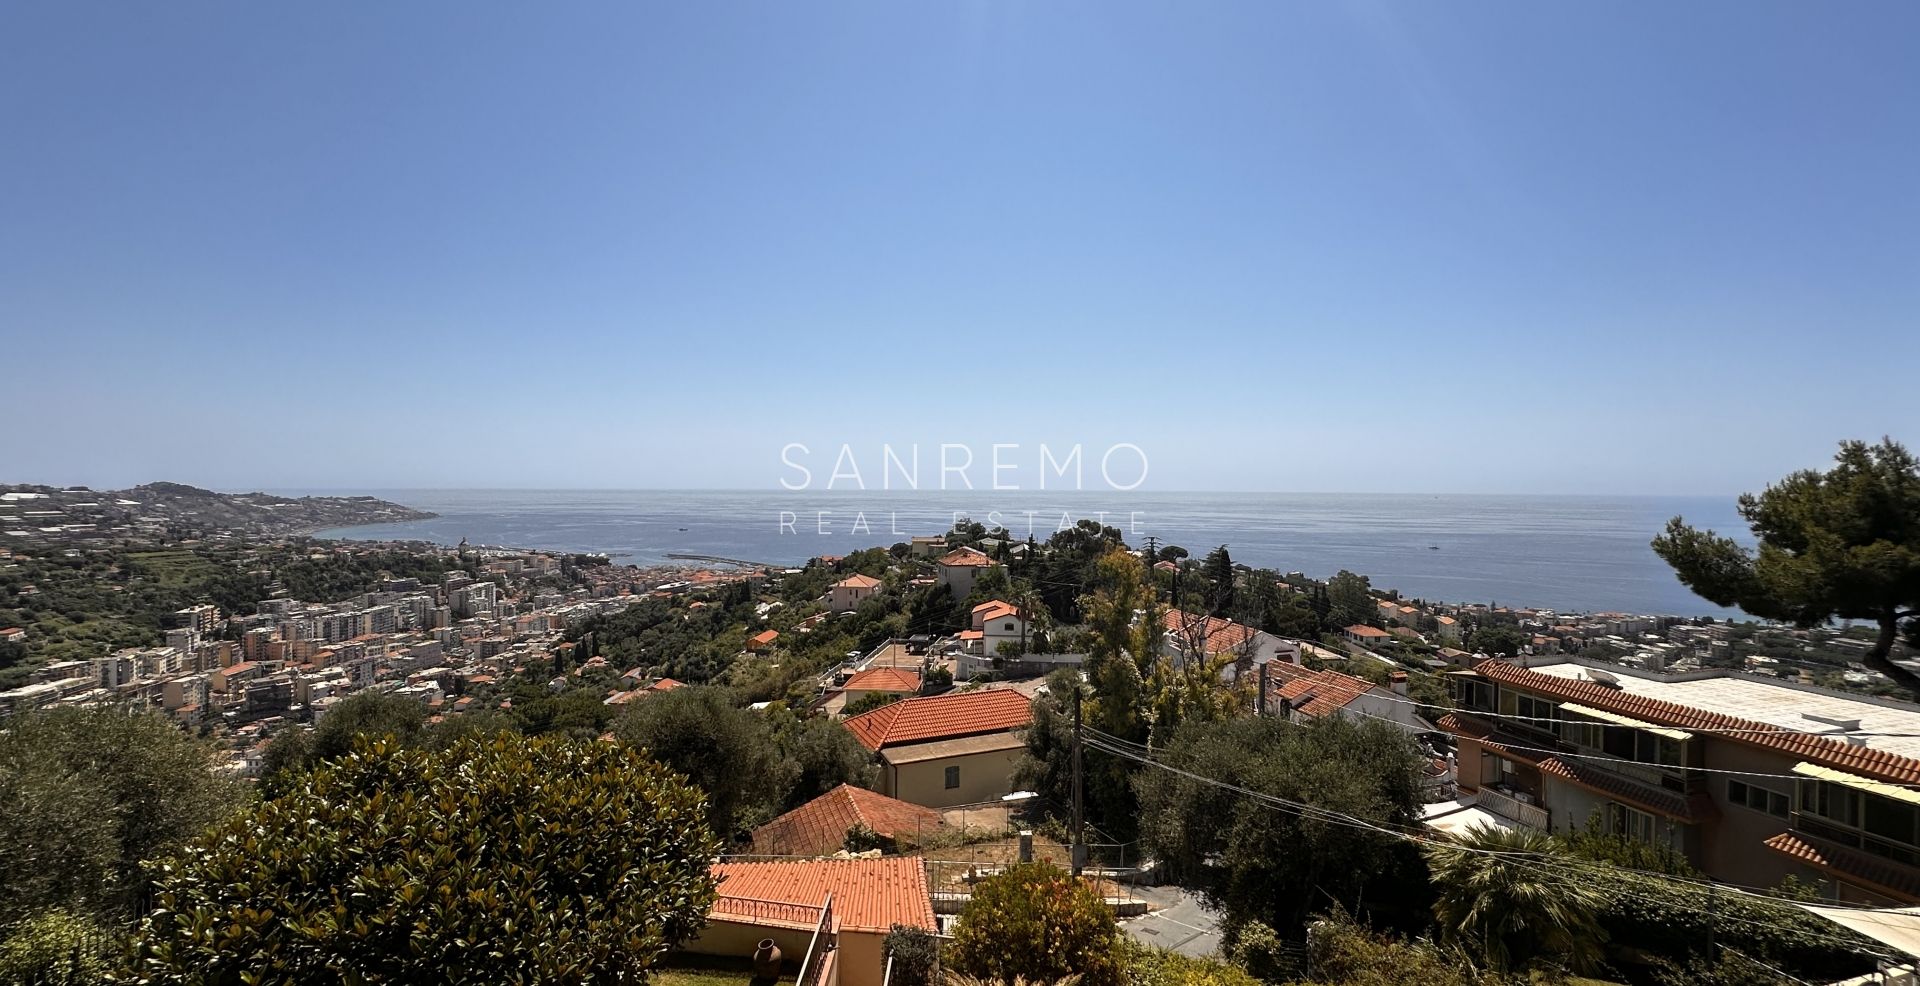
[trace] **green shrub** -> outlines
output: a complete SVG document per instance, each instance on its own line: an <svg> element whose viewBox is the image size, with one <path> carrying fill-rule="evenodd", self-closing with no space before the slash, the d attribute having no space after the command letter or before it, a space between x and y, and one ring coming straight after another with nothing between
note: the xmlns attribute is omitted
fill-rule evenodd
<svg viewBox="0 0 1920 986"><path fill-rule="evenodd" d="M1190 957L1170 950L1146 946L1123 936L1124 943L1122 964L1126 986L1258 986L1259 981L1239 966L1212 959Z"/></svg>
<svg viewBox="0 0 1920 986"><path fill-rule="evenodd" d="M63 911L51 910L34 915L11 928L0 945L0 986L90 986L107 981L120 943L116 938L86 918Z"/></svg>
<svg viewBox="0 0 1920 986"><path fill-rule="evenodd" d="M930 986L934 983L939 961L938 942L932 933L923 928L894 924L883 941L883 951L893 962L889 986Z"/></svg>
<svg viewBox="0 0 1920 986"><path fill-rule="evenodd" d="M1010 984L1017 978L1034 983L1054 983L1077 973L1083 986L1118 986L1120 978L1119 934L1112 911L1092 886L1047 863L1026 863L978 882L954 929L953 940L947 952L949 966L964 974Z"/></svg>
<svg viewBox="0 0 1920 986"><path fill-rule="evenodd" d="M1464 953L1423 942L1406 941L1375 932L1353 923L1342 914L1314 923L1309 935L1309 954L1315 982L1348 986L1399 986L1416 983L1425 986L1504 986L1528 981L1477 971Z"/></svg>
<svg viewBox="0 0 1920 986"><path fill-rule="evenodd" d="M904 696L897 694L877 691L866 693L846 704L842 713L846 717L851 718L899 701Z"/></svg>
<svg viewBox="0 0 1920 986"><path fill-rule="evenodd" d="M1666 880L1601 871L1593 882L1607 889L1608 904L1599 911L1599 922L1614 941L1629 945L1640 954L1654 957L1656 963L1717 962L1710 950L1716 942L1804 979L1827 982L1871 971L1873 943L1818 916L1790 904L1772 902L1729 891L1716 891Z"/></svg>
<svg viewBox="0 0 1920 986"><path fill-rule="evenodd" d="M708 863L719 847L706 824L700 794L669 770L618 744L503 735L458 741L444 750L402 749L392 740L371 741L305 778L299 787L189 844L178 861L155 867L159 906L142 928L135 971L148 983L356 982L519 983L640 982L659 955L699 928L715 895Z"/></svg>
<svg viewBox="0 0 1920 986"><path fill-rule="evenodd" d="M1226 938L1223 950L1236 965L1258 980L1268 982L1279 982L1289 977L1299 964L1294 953L1269 925L1257 921L1247 921L1231 928Z"/></svg>

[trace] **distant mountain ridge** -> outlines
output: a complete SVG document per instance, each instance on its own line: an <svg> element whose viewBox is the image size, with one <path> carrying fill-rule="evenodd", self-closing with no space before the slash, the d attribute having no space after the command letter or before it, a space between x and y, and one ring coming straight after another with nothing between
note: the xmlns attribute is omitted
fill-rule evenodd
<svg viewBox="0 0 1920 986"><path fill-rule="evenodd" d="M35 485L0 485L0 537L65 540L132 532L219 533L276 536L298 535L329 528L430 519L438 515L369 496L309 496L294 498L259 492L229 494L171 482L154 482L123 490L98 491L85 487L55 487Z"/></svg>

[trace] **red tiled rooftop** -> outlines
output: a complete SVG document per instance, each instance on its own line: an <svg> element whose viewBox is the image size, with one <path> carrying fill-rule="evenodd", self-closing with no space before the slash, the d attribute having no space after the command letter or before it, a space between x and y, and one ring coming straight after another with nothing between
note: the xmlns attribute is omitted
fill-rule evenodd
<svg viewBox="0 0 1920 986"><path fill-rule="evenodd" d="M1784 832L1764 841L1763 845L1794 859L1872 886L1907 903L1920 903L1920 879L1915 878L1910 868L1859 851L1832 845L1791 832Z"/></svg>
<svg viewBox="0 0 1920 986"><path fill-rule="evenodd" d="M719 894L712 915L750 921L761 912L752 902L770 901L817 909L831 893L834 913L841 930L884 934L895 924L934 930L936 925L921 860L905 858L725 862L714 865L712 872L720 879ZM742 901L730 907L729 899Z"/></svg>
<svg viewBox="0 0 1920 986"><path fill-rule="evenodd" d="M1557 677L1491 659L1475 663L1473 671L1494 681L1660 725L1685 730L1716 731L1716 738L1767 748L1825 766L1892 783L1920 783L1920 760L1881 750L1807 733L1782 731L1780 727L1623 692L1591 682Z"/></svg>
<svg viewBox="0 0 1920 986"><path fill-rule="evenodd" d="M882 583L878 579L861 574L855 574L845 578L834 584L833 588L867 589L879 587Z"/></svg>
<svg viewBox="0 0 1920 986"><path fill-rule="evenodd" d="M938 565L949 567L982 567L992 565L991 560L986 554L975 549L962 547L950 552L937 560Z"/></svg>
<svg viewBox="0 0 1920 986"><path fill-rule="evenodd" d="M918 841L920 836L933 832L943 825L939 811L890 798L870 791L844 784L753 830L753 852L772 855L829 855L843 848L847 831L859 824L888 839Z"/></svg>
<svg viewBox="0 0 1920 986"><path fill-rule="evenodd" d="M921 679L918 673L903 668L881 667L866 670L851 676L843 687L850 691L878 691L911 693L918 692L921 686Z"/></svg>
<svg viewBox="0 0 1920 986"><path fill-rule="evenodd" d="M1227 653L1243 646L1259 632L1255 629L1221 618L1178 610L1169 610L1162 618L1163 628L1173 636L1174 643L1185 650L1196 641L1204 642L1205 656Z"/></svg>
<svg viewBox="0 0 1920 986"><path fill-rule="evenodd" d="M1000 689L904 699L846 720L844 724L864 746L875 751L895 746L1005 731L1025 726L1032 718L1029 700L1014 690Z"/></svg>
<svg viewBox="0 0 1920 986"><path fill-rule="evenodd" d="M1356 636L1372 638L1383 638L1390 635L1386 631L1366 625L1354 625L1346 628L1347 633Z"/></svg>
<svg viewBox="0 0 1920 986"><path fill-rule="evenodd" d="M1269 676L1269 690L1272 695L1286 701L1289 707L1307 716L1317 718L1341 710L1374 687L1370 681L1330 670L1315 670L1275 660L1266 666Z"/></svg>

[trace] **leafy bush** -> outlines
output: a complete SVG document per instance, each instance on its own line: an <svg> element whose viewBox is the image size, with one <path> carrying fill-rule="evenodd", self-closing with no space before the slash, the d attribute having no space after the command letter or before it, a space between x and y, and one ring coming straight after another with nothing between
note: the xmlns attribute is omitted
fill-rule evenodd
<svg viewBox="0 0 1920 986"><path fill-rule="evenodd" d="M922 928L894 924L883 941L884 953L891 957L893 964L890 982L893 986L932 986L938 967L938 942L932 933Z"/></svg>
<svg viewBox="0 0 1920 986"><path fill-rule="evenodd" d="M715 895L707 861L718 851L697 792L664 768L617 744L504 735L459 741L443 751L401 748L393 740L373 740L306 778L298 788L197 839L176 862L155 867L159 906L143 925L135 969L142 982L216 984L319 981L479 983L640 981L658 956L699 927Z"/></svg>
<svg viewBox="0 0 1920 986"><path fill-rule="evenodd" d="M856 823L845 831L842 847L845 851L852 853L862 853L886 848L892 841L880 835L863 823Z"/></svg>
<svg viewBox="0 0 1920 986"><path fill-rule="evenodd" d="M902 695L885 692L868 692L846 704L842 714L850 718L885 706L900 700Z"/></svg>
<svg viewBox="0 0 1920 986"><path fill-rule="evenodd" d="M1302 964L1298 960L1298 943L1286 942L1270 927L1259 921L1248 921L1230 927L1222 949L1230 960L1258 981L1277 982L1284 980Z"/></svg>
<svg viewBox="0 0 1920 986"><path fill-rule="evenodd" d="M7 986L88 986L107 981L119 943L116 938L86 918L63 911L51 910L33 916L14 926L0 944L0 984Z"/></svg>
<svg viewBox="0 0 1920 986"><path fill-rule="evenodd" d="M1309 949L1316 982L1352 986L1399 986L1416 983L1426 986L1504 986L1527 981L1479 971L1459 952L1420 942L1398 939L1372 931L1351 922L1343 913L1315 923L1309 933Z"/></svg>
<svg viewBox="0 0 1920 986"><path fill-rule="evenodd" d="M1084 986L1118 986L1120 979L1118 931L1112 911L1093 887L1048 863L1023 863L978 883L960 916L948 952L949 965L961 973L1010 984L1018 977L1034 983L1053 983L1078 973Z"/></svg>
<svg viewBox="0 0 1920 986"><path fill-rule="evenodd" d="M1599 913L1599 922L1612 938L1667 963L1689 964L1697 960L1712 964L1715 958L1709 951L1715 942L1805 979L1827 982L1872 970L1872 959L1863 957L1877 948L1872 942L1800 908L1734 893L1628 874L1602 873L1596 873L1595 884L1607 888L1608 903Z"/></svg>
<svg viewBox="0 0 1920 986"><path fill-rule="evenodd" d="M1123 966L1126 986L1258 986L1259 981L1240 967L1216 960L1191 957L1170 950L1150 947L1123 936Z"/></svg>

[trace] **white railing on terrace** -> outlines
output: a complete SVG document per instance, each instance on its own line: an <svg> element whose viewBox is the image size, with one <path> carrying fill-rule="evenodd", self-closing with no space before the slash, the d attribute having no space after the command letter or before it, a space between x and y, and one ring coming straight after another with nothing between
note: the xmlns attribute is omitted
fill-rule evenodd
<svg viewBox="0 0 1920 986"><path fill-rule="evenodd" d="M1525 803L1509 795L1487 787L1481 787L1475 795L1475 804L1499 816L1542 831L1549 829L1549 815L1546 809Z"/></svg>
<svg viewBox="0 0 1920 986"><path fill-rule="evenodd" d="M833 898L829 891L823 903L818 909L818 923L815 928L795 982L794 986L820 986L830 958L829 954L836 946L834 938L832 906Z"/></svg>

